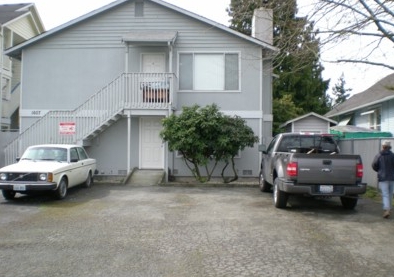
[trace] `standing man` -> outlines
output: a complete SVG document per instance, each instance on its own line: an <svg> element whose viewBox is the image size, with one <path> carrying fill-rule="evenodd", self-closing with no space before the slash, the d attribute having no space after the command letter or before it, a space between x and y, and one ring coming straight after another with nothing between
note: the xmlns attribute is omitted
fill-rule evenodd
<svg viewBox="0 0 394 277"><path fill-rule="evenodd" d="M394 154L391 150L391 145L390 141L384 141L382 145L382 149L375 157L373 161L372 166L373 170L377 172L378 178L378 184L381 191L382 196L383 208L383 218L387 219L390 215L390 211L392 207L393 192L394 186Z"/></svg>

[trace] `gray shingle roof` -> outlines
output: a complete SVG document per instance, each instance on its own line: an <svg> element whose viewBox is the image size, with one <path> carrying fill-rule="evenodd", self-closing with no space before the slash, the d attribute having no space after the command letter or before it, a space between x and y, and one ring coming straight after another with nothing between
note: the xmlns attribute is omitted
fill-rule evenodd
<svg viewBox="0 0 394 277"><path fill-rule="evenodd" d="M20 4L8 4L0 5L0 23L1 25L14 19L25 13L27 12L25 11L17 11L26 6L33 5L30 3L22 3Z"/></svg>
<svg viewBox="0 0 394 277"><path fill-rule="evenodd" d="M392 98L394 98L394 73L387 76L366 90L360 93L354 95L345 101L334 108L329 112L324 115L327 117L331 117L343 114L365 107L390 100Z"/></svg>

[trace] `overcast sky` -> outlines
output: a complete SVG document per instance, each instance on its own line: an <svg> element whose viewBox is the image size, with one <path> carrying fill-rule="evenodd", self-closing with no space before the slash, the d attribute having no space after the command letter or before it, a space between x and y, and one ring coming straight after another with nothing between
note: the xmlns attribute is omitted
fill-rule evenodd
<svg viewBox="0 0 394 277"><path fill-rule="evenodd" d="M46 29L49 30L53 28L110 3L115 1L111 0L29 0L25 1L21 0L2 0L1 4L34 2ZM345 76L346 86L353 89L352 93L357 93L365 90L382 78L393 72L382 68L351 64L333 64L323 62L325 68L323 75L323 79L331 79L329 91L331 92L332 88L338 80L343 71ZM225 10L230 4L231 0L165 0L165 1L180 7L228 26L229 24L229 18ZM340 49L332 49L322 52L322 60L331 60L335 59L336 54ZM308 6L301 6L310 1L304 0L300 0L298 7L301 10Z"/></svg>

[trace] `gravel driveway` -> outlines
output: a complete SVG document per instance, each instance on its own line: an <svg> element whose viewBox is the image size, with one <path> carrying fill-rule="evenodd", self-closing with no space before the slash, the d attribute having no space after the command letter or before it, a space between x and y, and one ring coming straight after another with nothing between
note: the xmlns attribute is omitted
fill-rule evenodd
<svg viewBox="0 0 394 277"><path fill-rule="evenodd" d="M70 190L67 198L62 201L56 201L45 195L31 197L23 196L13 201L0 200L0 276L120 276L166 276L170 277L185 276L328 276L394 276L394 219L382 220L380 205L368 199L361 199L355 211L344 210L338 199L318 200L303 198L290 198L291 207L284 210L274 208L270 194L262 194L257 187L214 188L180 187L138 187L104 184L97 184L89 189L76 188Z"/></svg>

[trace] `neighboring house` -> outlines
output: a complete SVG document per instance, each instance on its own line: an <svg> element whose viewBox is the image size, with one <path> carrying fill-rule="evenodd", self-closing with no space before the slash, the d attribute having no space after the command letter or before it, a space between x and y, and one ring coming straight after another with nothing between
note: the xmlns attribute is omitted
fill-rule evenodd
<svg viewBox="0 0 394 277"><path fill-rule="evenodd" d="M0 5L0 77L1 97L0 101L1 129L3 131L19 128L19 116L18 111L20 99L21 64L19 60L14 60L3 54L4 49L10 48L44 32L45 29L34 4L28 3L26 4L12 4Z"/></svg>
<svg viewBox="0 0 394 277"><path fill-rule="evenodd" d="M170 170L174 176L186 176L191 175L181 157L169 151L158 135L162 129L161 120L171 114L181 112L183 106L218 104L223 113L242 117L262 141L272 137L272 81L271 62L278 49L272 46L272 11L258 10L254 21L260 26L253 31L260 39L244 35L220 24L160 0L119 0L60 26L6 51L7 55L15 59L23 59L22 98L20 110L21 135L5 149L8 164L29 145L40 143L59 143L74 142L85 146L90 156L97 159L97 167L102 175L127 175L133 168ZM257 146L246 149L236 159L240 177L257 177L259 170L259 155ZM220 170L213 175L220 176Z"/></svg>
<svg viewBox="0 0 394 277"><path fill-rule="evenodd" d="M339 121L338 126L353 125L359 127L361 127L383 132L393 132L394 128L394 74L391 74L381 80L366 90L351 97L344 102L335 107L324 116Z"/></svg>
<svg viewBox="0 0 394 277"><path fill-rule="evenodd" d="M315 133L322 133L326 134L330 133L330 127L337 124L337 122L326 117L320 115L313 112L304 115L288 121L278 127L283 128L285 132L294 132Z"/></svg>

